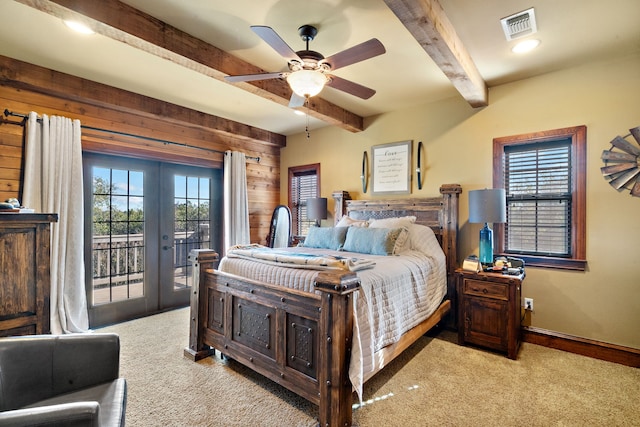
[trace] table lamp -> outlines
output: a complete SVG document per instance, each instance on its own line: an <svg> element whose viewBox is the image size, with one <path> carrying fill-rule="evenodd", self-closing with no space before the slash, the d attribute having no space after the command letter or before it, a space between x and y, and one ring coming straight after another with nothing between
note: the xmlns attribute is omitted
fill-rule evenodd
<svg viewBox="0 0 640 427"><path fill-rule="evenodd" d="M493 264L493 231L488 227L488 223L501 223L506 222L506 195L504 189L485 189L483 190L473 190L469 192L469 223L484 223L484 227L480 230L479 237L479 259L482 265L489 265Z"/></svg>
<svg viewBox="0 0 640 427"><path fill-rule="evenodd" d="M327 198L311 198L307 200L307 219L316 221L316 226L320 227L322 219L327 219Z"/></svg>

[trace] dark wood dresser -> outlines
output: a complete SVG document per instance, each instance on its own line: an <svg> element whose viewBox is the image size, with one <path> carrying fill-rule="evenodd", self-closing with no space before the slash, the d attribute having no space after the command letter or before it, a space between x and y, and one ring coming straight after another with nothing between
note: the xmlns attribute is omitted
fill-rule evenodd
<svg viewBox="0 0 640 427"><path fill-rule="evenodd" d="M0 336L36 334L49 334L50 328L50 224L58 220L58 214L12 213L0 213Z"/></svg>
<svg viewBox="0 0 640 427"><path fill-rule="evenodd" d="M520 343L521 313L521 294L524 275L508 275L499 273L471 272L458 269L455 273L457 286L458 308L458 339L460 344L469 343L505 352L510 359L516 359Z"/></svg>

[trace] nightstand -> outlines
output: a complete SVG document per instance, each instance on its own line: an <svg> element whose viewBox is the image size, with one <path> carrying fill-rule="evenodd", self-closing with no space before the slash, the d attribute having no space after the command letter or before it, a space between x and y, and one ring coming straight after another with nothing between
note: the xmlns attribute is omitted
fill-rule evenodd
<svg viewBox="0 0 640 427"><path fill-rule="evenodd" d="M516 359L520 343L521 311L521 289L524 275L510 275L498 273L473 272L457 269L455 273L458 303L458 340L461 345L468 343L500 351L505 352L510 359Z"/></svg>

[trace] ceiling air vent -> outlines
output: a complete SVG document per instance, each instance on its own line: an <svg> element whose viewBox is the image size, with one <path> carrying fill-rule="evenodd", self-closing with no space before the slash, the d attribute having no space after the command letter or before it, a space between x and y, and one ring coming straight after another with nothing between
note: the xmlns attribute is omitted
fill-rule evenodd
<svg viewBox="0 0 640 427"><path fill-rule="evenodd" d="M513 40L525 36L536 33L537 31L534 8L529 9L501 19L501 24L507 40Z"/></svg>

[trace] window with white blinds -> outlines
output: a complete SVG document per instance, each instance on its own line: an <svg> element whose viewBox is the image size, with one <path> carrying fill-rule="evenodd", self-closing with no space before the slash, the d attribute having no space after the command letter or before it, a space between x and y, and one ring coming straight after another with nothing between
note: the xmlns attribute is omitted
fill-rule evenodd
<svg viewBox="0 0 640 427"><path fill-rule="evenodd" d="M320 176L320 171L319 164L314 164L289 168L289 206L292 216L292 234L299 236L306 236L309 228L316 222L307 219L307 199L319 197L320 193L319 182Z"/></svg>
<svg viewBox="0 0 640 427"><path fill-rule="evenodd" d="M504 188L507 196L507 223L494 225L495 253L521 257L530 266L582 270L586 270L586 126L571 127L498 138L493 140L494 168L494 188Z"/></svg>
<svg viewBox="0 0 640 427"><path fill-rule="evenodd" d="M526 144L506 147L504 157L505 189L507 197L507 222L505 226L505 250L510 253L521 254L547 255L569 257L571 253L571 211L572 207L571 158L571 139L550 142Z"/></svg>

